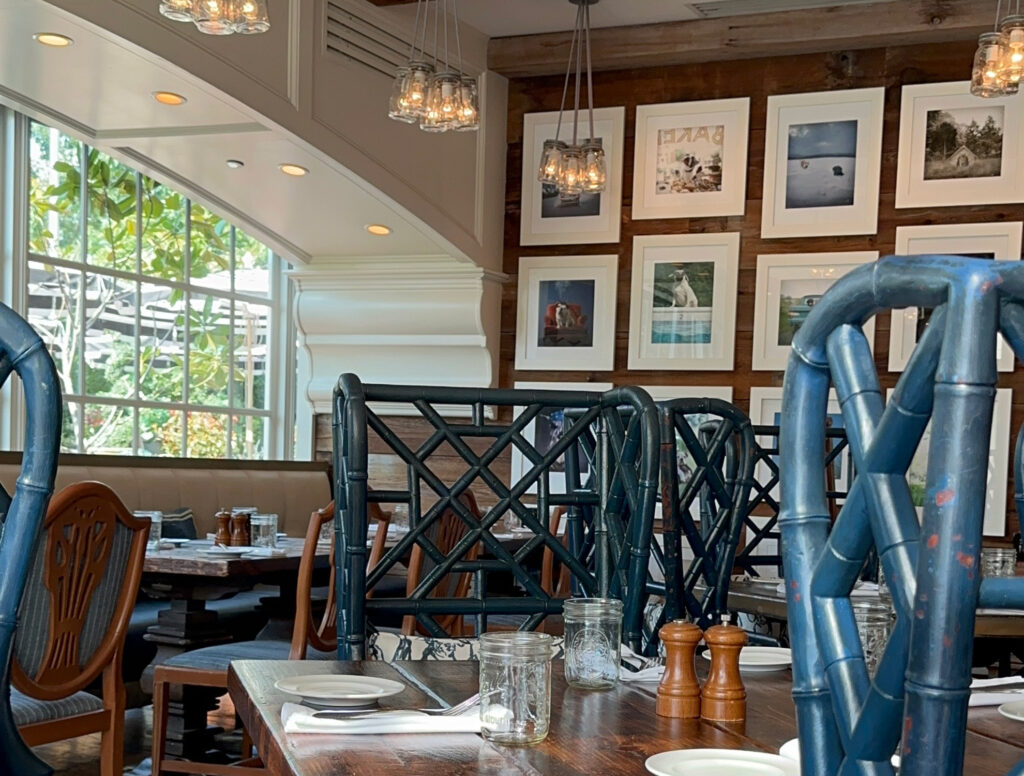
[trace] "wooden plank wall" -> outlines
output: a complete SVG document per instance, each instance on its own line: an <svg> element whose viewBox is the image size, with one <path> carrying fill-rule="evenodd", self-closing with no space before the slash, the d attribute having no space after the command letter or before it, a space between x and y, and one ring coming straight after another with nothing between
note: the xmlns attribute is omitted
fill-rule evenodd
<svg viewBox="0 0 1024 776"><path fill-rule="evenodd" d="M751 386L781 386L783 373L751 372L756 254L859 250L878 250L883 256L894 251L896 226L907 225L1022 220L1022 205L894 209L901 84L967 80L970 72L974 43L945 43L941 44L885 48L594 73L595 107L626 107L621 238L618 244L523 247L519 246L523 117L525 113L558 109L562 91L562 76L513 79L509 91L507 181L504 269L511 279L504 291L502 307L500 385L510 387L514 381L610 381L617 385L732 385L736 404L748 410ZM760 230L766 109L768 95L877 86L886 87L878 234L869 236L760 239ZM626 368L632 240L635 235L719 232L741 232L735 367L733 371L631 371ZM751 99L746 215L741 217L631 221L630 215L636 105L745 96ZM520 371L514 370L518 257L614 253L619 255L615 364L613 372ZM875 354L883 388L895 386L897 374L887 372L889 313L881 314L876 323ZM999 386L1014 388L1012 429L1016 430L1024 419L1024 381L1020 367L1014 373L999 373ZM1008 486L1008 534L1016 531L1011 482Z"/></svg>

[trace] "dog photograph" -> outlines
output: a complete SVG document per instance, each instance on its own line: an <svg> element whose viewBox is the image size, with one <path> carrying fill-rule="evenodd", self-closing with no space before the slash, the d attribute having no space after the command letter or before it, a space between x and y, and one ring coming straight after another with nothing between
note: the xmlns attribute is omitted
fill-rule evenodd
<svg viewBox="0 0 1024 776"><path fill-rule="evenodd" d="M654 278L651 300L652 314L651 343L668 343L707 344L711 342L715 271L715 262L690 261L686 262L657 262L654 266Z"/></svg>
<svg viewBox="0 0 1024 776"><path fill-rule="evenodd" d="M538 347L592 347L594 335L595 280L556 280L539 282L538 327Z"/></svg>
<svg viewBox="0 0 1024 776"><path fill-rule="evenodd" d="M724 125L705 126L691 126L657 130L657 145L656 168L654 183L656 195L722 191L722 161L725 132Z"/></svg>
<svg viewBox="0 0 1024 776"><path fill-rule="evenodd" d="M785 194L786 209L847 206L854 205L854 193L858 123L855 119L840 121L794 124L789 126Z"/></svg>

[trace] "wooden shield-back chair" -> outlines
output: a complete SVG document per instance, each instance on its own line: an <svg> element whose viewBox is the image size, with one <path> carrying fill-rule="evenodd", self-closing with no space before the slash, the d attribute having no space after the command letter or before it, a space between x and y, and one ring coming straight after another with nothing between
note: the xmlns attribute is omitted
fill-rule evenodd
<svg viewBox="0 0 1024 776"><path fill-rule="evenodd" d="M211 776L261 774L264 770L259 762L248 758L250 744L247 734L242 737L243 761L232 764L200 763L188 760L168 758L167 751L169 685L186 685L226 689L228 669L231 661L237 659L333 659L337 646L336 624L334 542L330 549L330 584L324 613L318 616L312 605L314 573L321 529L333 520L335 509L334 502L311 514L297 576L295 618L290 642L266 640L231 643L206 647L177 655L157 667L154 673L152 775L157 776L166 773L203 773ZM382 555L387 537L390 514L374 508L371 516L376 519L378 528L368 559L374 565Z"/></svg>
<svg viewBox="0 0 1024 776"><path fill-rule="evenodd" d="M134 518L111 489L98 482L81 482L69 486L56 495L44 521L44 534L30 568L12 669L14 718L26 743L33 746L100 731L102 776L114 776L122 773L125 694L121 671L125 635L139 586L150 522ZM102 676L102 700L83 690Z"/></svg>
<svg viewBox="0 0 1024 776"><path fill-rule="evenodd" d="M0 776L38 776L51 773L51 769L34 755L18 733L11 707L10 670L19 610L42 521L53 490L60 441L62 410L60 383L53 363L42 341L29 324L8 307L0 303L0 386L14 372L22 379L26 417L22 466L13 497L0 487L0 657Z"/></svg>

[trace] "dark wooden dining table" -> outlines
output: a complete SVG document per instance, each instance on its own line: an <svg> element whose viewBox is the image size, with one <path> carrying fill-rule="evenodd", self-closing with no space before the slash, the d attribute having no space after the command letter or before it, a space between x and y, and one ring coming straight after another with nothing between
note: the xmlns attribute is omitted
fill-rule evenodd
<svg viewBox="0 0 1024 776"><path fill-rule="evenodd" d="M381 702L382 706L403 708L453 704L477 691L477 662L362 662L238 661L232 664L228 686L235 707L270 773L309 776L348 774L355 776L407 773L419 776L507 776L619 776L644 774L646 758L656 753L685 748L728 748L774 753L796 734L790 671L743 676L748 694L746 722L728 723L664 718L654 714L656 684L624 683L609 691L583 691L567 687L560 662L555 661L552 679L551 730L546 740L535 746L516 748L495 745L474 734L352 736L284 733L280 715L283 702L297 700L273 687L280 678L317 673L355 674L389 678L404 682L409 689ZM970 710L964 773L973 776L1003 776L1024 757L1024 724L1001 717L994 707Z"/></svg>

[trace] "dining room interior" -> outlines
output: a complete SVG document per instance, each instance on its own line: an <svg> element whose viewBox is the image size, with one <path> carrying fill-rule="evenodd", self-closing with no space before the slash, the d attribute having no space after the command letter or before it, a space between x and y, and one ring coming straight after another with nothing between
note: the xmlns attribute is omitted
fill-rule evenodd
<svg viewBox="0 0 1024 776"><path fill-rule="evenodd" d="M1024 338L1024 96L1024 14L1015 0L0 0L0 387L0 521L0 776L366 773L399 765L412 773L895 774L1024 774L1024 555L1020 514L1024 500Z"/></svg>

